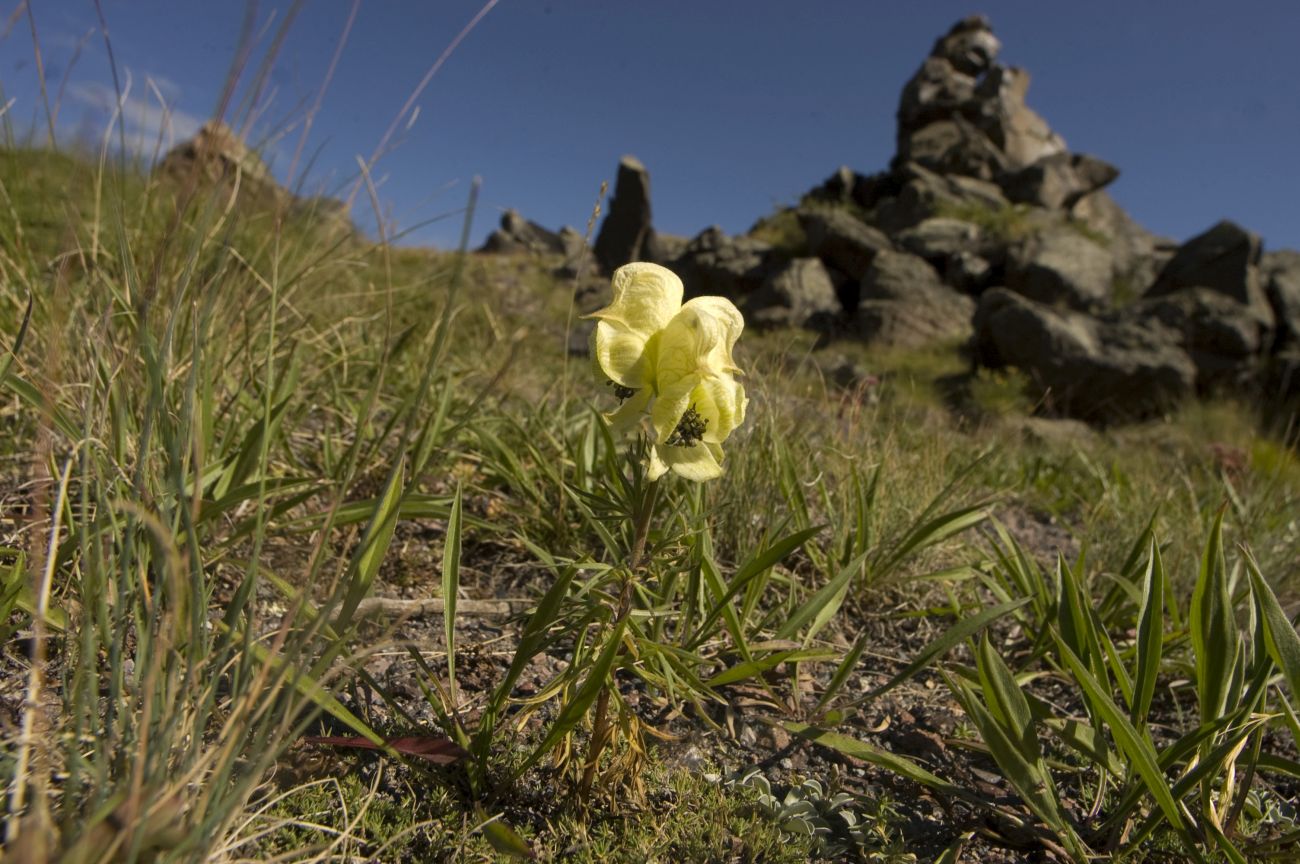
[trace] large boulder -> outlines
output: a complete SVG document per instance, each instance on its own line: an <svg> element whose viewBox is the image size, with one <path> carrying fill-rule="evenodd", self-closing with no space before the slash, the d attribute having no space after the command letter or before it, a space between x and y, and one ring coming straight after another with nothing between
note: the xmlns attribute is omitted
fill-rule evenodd
<svg viewBox="0 0 1300 864"><path fill-rule="evenodd" d="M1276 325L1275 341L1271 347L1274 351L1300 348L1300 251L1288 250L1279 250L1265 253L1261 257L1261 272L1264 280L1266 296L1274 314Z"/></svg>
<svg viewBox="0 0 1300 864"><path fill-rule="evenodd" d="M730 237L719 226L711 226L692 239L677 258L668 265L683 279L687 297L716 294L739 302L760 288L770 273L772 257L770 244L746 236Z"/></svg>
<svg viewBox="0 0 1300 864"><path fill-rule="evenodd" d="M1271 336L1272 318L1263 314L1259 308L1246 305L1220 292L1207 288L1193 287L1145 300L1125 313L1140 322L1157 322L1176 335L1180 344L1189 355L1196 367L1198 389L1204 392L1228 389L1238 390L1253 383L1262 364L1261 356Z"/></svg>
<svg viewBox="0 0 1300 864"><path fill-rule="evenodd" d="M861 281L858 300L853 317L853 332L868 343L894 346L917 347L938 342L963 340L969 336L974 302L941 282L937 272L923 258L903 252L883 250L874 259Z"/></svg>
<svg viewBox="0 0 1300 864"><path fill-rule="evenodd" d="M652 242L653 235L649 173L641 162L629 154L620 161L613 197L595 242L594 250L597 261L605 273L609 274L624 264L645 259L646 245Z"/></svg>
<svg viewBox="0 0 1300 864"><path fill-rule="evenodd" d="M1015 367L1025 372L1042 392L1044 404L1055 411L1095 422L1125 421L1158 415L1195 392L1196 366L1181 346L1179 336L1156 321L1143 322L1121 317L1104 319L1074 311L1048 307L1006 289L989 289L980 299L974 317L973 349L978 363L991 368Z"/></svg>
<svg viewBox="0 0 1300 864"><path fill-rule="evenodd" d="M1108 250L1069 225L1059 225L1033 233L1011 251L1006 264L1006 287L1028 298L1050 305L1058 305L1081 310L1095 310L1105 305L1110 299L1113 279L1113 262Z"/></svg>
<svg viewBox="0 0 1300 864"><path fill-rule="evenodd" d="M1184 243L1162 269L1146 296L1156 297L1193 287L1204 287L1225 295L1245 305L1264 310L1268 309L1260 277L1261 240L1258 236L1233 222L1224 220Z"/></svg>
<svg viewBox="0 0 1300 864"><path fill-rule="evenodd" d="M1119 170L1112 165L1092 156L1060 152L1052 154L1016 171L1008 172L997 179L1009 201L1052 209L1067 209L1073 207L1081 198L1106 186L1119 176Z"/></svg>
<svg viewBox="0 0 1300 864"><path fill-rule="evenodd" d="M854 282L860 280L879 251L893 248L889 238L881 231L863 222L846 209L835 207L804 207L797 211L797 218L806 238L807 247L810 253L820 258L828 265L845 274Z"/></svg>
<svg viewBox="0 0 1300 864"><path fill-rule="evenodd" d="M842 316L842 307L833 277L821 260L816 258L796 258L774 268L760 287L743 301L742 307L746 320L760 326L796 326L825 331L830 330Z"/></svg>

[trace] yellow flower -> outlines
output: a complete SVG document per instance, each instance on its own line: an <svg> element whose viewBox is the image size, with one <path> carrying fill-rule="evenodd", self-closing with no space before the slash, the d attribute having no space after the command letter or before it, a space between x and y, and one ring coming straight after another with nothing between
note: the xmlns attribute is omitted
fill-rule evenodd
<svg viewBox="0 0 1300 864"><path fill-rule="evenodd" d="M618 431L632 427L648 409L655 433L648 475L654 480L668 470L697 481L721 476L722 443L743 421L747 402L731 352L745 325L741 314L729 300L719 297L700 297L682 304L683 286L676 274L656 264L632 263L616 270L612 280L612 303L589 316L598 321L592 336L592 358L600 373L613 383L624 404L606 418Z"/></svg>

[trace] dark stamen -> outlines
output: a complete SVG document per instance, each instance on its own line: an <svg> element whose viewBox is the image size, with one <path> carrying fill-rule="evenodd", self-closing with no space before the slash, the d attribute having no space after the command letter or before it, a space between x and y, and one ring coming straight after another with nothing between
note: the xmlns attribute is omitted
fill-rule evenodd
<svg viewBox="0 0 1300 864"><path fill-rule="evenodd" d="M692 447L701 440L707 428L707 420L700 415L693 403L682 416L677 426L667 440L667 444L673 446Z"/></svg>
<svg viewBox="0 0 1300 864"><path fill-rule="evenodd" d="M612 387L614 395L621 403L632 397L638 390L624 386L612 381L606 382Z"/></svg>

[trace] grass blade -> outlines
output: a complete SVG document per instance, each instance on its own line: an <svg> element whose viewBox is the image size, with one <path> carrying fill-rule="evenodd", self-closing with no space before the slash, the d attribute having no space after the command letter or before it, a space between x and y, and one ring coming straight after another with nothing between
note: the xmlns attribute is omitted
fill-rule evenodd
<svg viewBox="0 0 1300 864"><path fill-rule="evenodd" d="M446 533L442 566L442 583L441 587L444 605L444 627L447 655L449 692L451 697L450 710L455 711L459 705L456 678L456 668L455 627L462 542L462 489L458 481Z"/></svg>
<svg viewBox="0 0 1300 864"><path fill-rule="evenodd" d="M1139 614L1136 650L1136 662L1133 684L1133 697L1130 714L1134 727L1145 730L1160 664L1163 645L1163 609L1166 586L1166 579L1158 545L1152 537L1149 546L1149 558L1143 582L1142 594L1143 598Z"/></svg>

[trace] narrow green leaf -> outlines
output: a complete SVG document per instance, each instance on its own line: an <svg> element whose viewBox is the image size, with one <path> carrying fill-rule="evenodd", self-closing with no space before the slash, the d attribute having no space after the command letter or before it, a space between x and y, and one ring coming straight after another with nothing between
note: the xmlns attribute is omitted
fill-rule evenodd
<svg viewBox="0 0 1300 864"><path fill-rule="evenodd" d="M1100 720L1106 723L1116 743L1142 779L1149 793L1174 829L1184 834L1185 828L1179 809L1148 740L1139 734L1079 658L1057 633L1057 642L1061 658L1087 696L1092 707L1096 710Z"/></svg>
<svg viewBox="0 0 1300 864"><path fill-rule="evenodd" d="M967 507L938 516L913 529L895 549L891 550L890 556L881 566L878 573L872 575L883 575L889 573L910 555L915 552L938 543L977 525L989 518L987 505L980 504ZM935 506L933 502L927 512Z"/></svg>
<svg viewBox="0 0 1300 864"><path fill-rule="evenodd" d="M750 659L750 651L738 613L725 587L718 567L712 556L710 545L706 543L700 554L700 572L706 586L715 599L716 608L720 609L734 645L746 659ZM707 538L707 532L701 536Z"/></svg>
<svg viewBox="0 0 1300 864"><path fill-rule="evenodd" d="M350 565L348 575L347 592L335 620L335 628L340 631L347 628L359 603L368 594L389 547L396 528L399 507L404 489L404 469L399 462L390 475L384 492L372 513L369 522Z"/></svg>
<svg viewBox="0 0 1300 864"><path fill-rule="evenodd" d="M457 691L456 671L455 625L459 584L459 577L462 543L462 488L458 481L445 537L442 565L442 595L444 606L444 628L448 670L448 680L451 697L451 709L455 710L459 703Z"/></svg>
<svg viewBox="0 0 1300 864"><path fill-rule="evenodd" d="M1225 708L1237 641L1236 627L1228 587L1222 540L1223 511L1219 510L1203 553L1200 572L1192 594L1189 625L1195 660L1200 715L1203 721L1220 716Z"/></svg>
<svg viewBox="0 0 1300 864"><path fill-rule="evenodd" d="M820 713L827 706L843 687L856 666L868 643L868 634L863 633L854 644L850 650L841 660L817 703L814 713Z"/></svg>
<svg viewBox="0 0 1300 864"><path fill-rule="evenodd" d="M733 599L754 579L783 560L822 530L825 526L815 526L790 534L765 547L750 558L737 570L721 595L715 597L713 607L701 622L689 644L696 647L709 637L714 623L723 615Z"/></svg>
<svg viewBox="0 0 1300 864"><path fill-rule="evenodd" d="M569 702L562 707L543 741L529 755L515 772L516 779L557 745L561 739L577 725L593 704L604 687L614 685L607 681L621 646L624 631L627 623L625 618L610 632L601 653L590 667L582 684Z"/></svg>
<svg viewBox="0 0 1300 864"><path fill-rule="evenodd" d="M1067 839L1073 832L1062 815L1046 766L1042 762L1036 742L1031 749L1026 746L1023 732L1004 726L980 701L974 692L963 682L957 680L949 683L955 694L959 698L1005 778L1009 781L1032 811L1055 833Z"/></svg>
<svg viewBox="0 0 1300 864"><path fill-rule="evenodd" d="M1252 556L1247 553L1246 564L1252 591L1262 611L1259 624L1270 657L1285 676L1293 700L1300 700L1300 636L1282 609L1275 595L1260 571Z"/></svg>
<svg viewBox="0 0 1300 864"><path fill-rule="evenodd" d="M1028 703L1020 686L1001 657L993 648L986 631L982 636L976 653L977 668L986 703L990 713L1008 734L1026 760L1034 763L1041 762L1042 756ZM1045 779L1050 782L1050 778L1043 771Z"/></svg>
<svg viewBox="0 0 1300 864"><path fill-rule="evenodd" d="M0 366L0 388L3 388L7 380L12 362L17 357L23 346L28 330L34 307L35 294L29 291L27 304L13 344L6 352L6 356Z"/></svg>
<svg viewBox="0 0 1300 864"><path fill-rule="evenodd" d="M481 830L485 838L495 851L511 857L530 860L536 859L536 854L523 838L497 816L487 817L481 807L476 807L476 816L482 822L475 830Z"/></svg>
<svg viewBox="0 0 1300 864"><path fill-rule="evenodd" d="M793 612L776 632L776 639L791 639L803 629L806 624L813 622L814 626L809 628L809 638L815 633L818 626L823 625L842 603L846 592L853 578L860 573L864 565L867 553L863 553L843 567L840 572L801 606Z"/></svg>
<svg viewBox="0 0 1300 864"><path fill-rule="evenodd" d="M1142 588L1143 599L1139 614L1136 649L1136 665L1134 675L1134 692L1130 715L1136 729L1145 730L1161 661L1164 637L1163 627L1164 619L1163 611L1166 579L1158 545L1152 536L1149 546L1149 557Z"/></svg>
<svg viewBox="0 0 1300 864"><path fill-rule="evenodd" d="M756 659L742 662L721 672L704 682L707 687L714 688L760 676L785 662L796 662L812 660L824 660L837 656L834 651L827 649L805 649L780 651Z"/></svg>
<svg viewBox="0 0 1300 864"><path fill-rule="evenodd" d="M876 748L855 738L800 722L788 721L781 724L787 731L802 738L891 771L926 787L968 800L978 798L962 788L944 780L911 760L893 753Z"/></svg>

